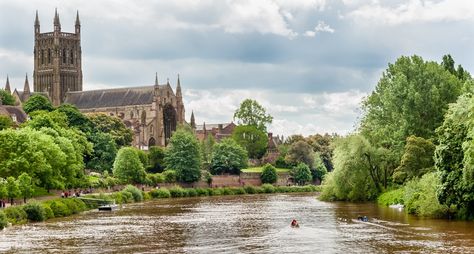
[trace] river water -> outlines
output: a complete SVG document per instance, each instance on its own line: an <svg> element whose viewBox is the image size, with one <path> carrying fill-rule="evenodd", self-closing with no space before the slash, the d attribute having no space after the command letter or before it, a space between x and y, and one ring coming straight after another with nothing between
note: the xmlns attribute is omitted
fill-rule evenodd
<svg viewBox="0 0 474 254"><path fill-rule="evenodd" d="M118 211L110 212L93 211L66 218L50 220L46 222L12 227L0 232L0 252L19 253L268 253L411 253L415 252L430 253L474 253L474 222L421 219L416 218L396 209L380 207L374 204L357 204L341 202L331 203L318 201L313 194L274 194L268 195L227 196L160 200L127 205ZM299 221L301 227L296 229L288 226L294 217ZM355 219L360 215L369 216L369 222L360 222Z"/></svg>

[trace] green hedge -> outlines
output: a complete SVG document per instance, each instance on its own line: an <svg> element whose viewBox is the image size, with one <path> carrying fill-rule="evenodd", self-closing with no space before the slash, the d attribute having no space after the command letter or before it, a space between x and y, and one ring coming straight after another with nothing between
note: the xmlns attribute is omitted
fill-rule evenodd
<svg viewBox="0 0 474 254"><path fill-rule="evenodd" d="M8 220L6 214L2 211L0 209L0 230L5 229L3 228L7 227L8 223Z"/></svg>
<svg viewBox="0 0 474 254"><path fill-rule="evenodd" d="M46 220L46 215L45 210L43 205L37 202L30 202L23 206L23 210L25 211L27 215L27 219L30 221L37 221L37 222Z"/></svg>

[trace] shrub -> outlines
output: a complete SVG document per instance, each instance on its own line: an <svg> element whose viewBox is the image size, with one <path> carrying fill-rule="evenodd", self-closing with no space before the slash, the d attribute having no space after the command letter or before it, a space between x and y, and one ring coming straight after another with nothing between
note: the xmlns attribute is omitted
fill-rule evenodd
<svg viewBox="0 0 474 254"><path fill-rule="evenodd" d="M46 221L48 219L54 218L54 214L52 210L48 204L44 203L40 204L44 207L43 208Z"/></svg>
<svg viewBox="0 0 474 254"><path fill-rule="evenodd" d="M52 211L53 211L54 217L61 217L68 216L72 214L67 205L66 205L62 202L58 200L51 200L53 201L49 201L49 205Z"/></svg>
<svg viewBox="0 0 474 254"><path fill-rule="evenodd" d="M4 209L4 211L8 221L9 222L13 224L22 224L27 222L27 215L25 211L19 206L11 206L9 207Z"/></svg>
<svg viewBox="0 0 474 254"><path fill-rule="evenodd" d="M207 189L199 188L197 188L196 191L199 197L200 196L207 196L208 194L208 193Z"/></svg>
<svg viewBox="0 0 474 254"><path fill-rule="evenodd" d="M299 163L297 166L291 169L290 173L293 178L297 184L302 185L303 185L307 182L311 181L312 179L312 175L310 169L307 165L303 163Z"/></svg>
<svg viewBox="0 0 474 254"><path fill-rule="evenodd" d="M173 186L173 187L169 189L169 190L171 197L175 198L178 197L185 197L187 195L186 191L182 188L178 186Z"/></svg>
<svg viewBox="0 0 474 254"><path fill-rule="evenodd" d="M235 187L231 189L233 190L232 191L234 195L241 195L246 194L246 192L244 188L242 187Z"/></svg>
<svg viewBox="0 0 474 254"><path fill-rule="evenodd" d="M256 194L257 193L265 193L265 190L260 186L259 186L255 187Z"/></svg>
<svg viewBox="0 0 474 254"><path fill-rule="evenodd" d="M230 188L227 187L223 187L225 188L222 188L222 193L220 194L225 195L231 195L235 194L233 192Z"/></svg>
<svg viewBox="0 0 474 254"><path fill-rule="evenodd" d="M283 193L290 192L290 188L286 186L277 186L276 188L275 186L275 191L279 193Z"/></svg>
<svg viewBox="0 0 474 254"><path fill-rule="evenodd" d="M134 201L137 202L143 201L143 194L141 190L140 190L136 187L132 185L127 185L123 190L123 192L127 192L131 193Z"/></svg>
<svg viewBox="0 0 474 254"><path fill-rule="evenodd" d="M257 192L256 188L254 186L250 185L246 185L245 187L244 185L245 192L249 194L256 194Z"/></svg>
<svg viewBox="0 0 474 254"><path fill-rule="evenodd" d="M273 185L266 183L268 184L264 184L260 187L262 188L264 193L274 193L275 191L275 187Z"/></svg>
<svg viewBox="0 0 474 254"><path fill-rule="evenodd" d="M168 189L164 188L159 188L161 189L155 189L149 192L152 197L155 198L170 198L171 196L170 191Z"/></svg>
<svg viewBox="0 0 474 254"><path fill-rule="evenodd" d="M404 204L404 197L405 193L404 192L404 188L400 188L394 190L388 191L380 195L377 200L378 204L385 206L387 206L395 204Z"/></svg>
<svg viewBox="0 0 474 254"><path fill-rule="evenodd" d="M133 194L130 192L123 190L120 192L122 199L122 203L129 203L133 201L134 201Z"/></svg>
<svg viewBox="0 0 474 254"><path fill-rule="evenodd" d="M65 205L66 205L71 214L76 214L80 212L81 211L76 202L75 203L73 198L66 198L68 199L63 199L60 201L57 202L61 202Z"/></svg>
<svg viewBox="0 0 474 254"><path fill-rule="evenodd" d="M276 182L278 178L276 168L269 164L267 164L263 167L262 172L260 177L263 184L267 183L272 184Z"/></svg>
<svg viewBox="0 0 474 254"><path fill-rule="evenodd" d="M163 174L165 182L168 183L175 183L176 181L176 171L174 170L166 170L161 174Z"/></svg>
<svg viewBox="0 0 474 254"><path fill-rule="evenodd" d="M423 175L421 179L417 179L407 182L404 188L404 202L408 213L417 214L418 216L435 217L441 217L445 215L448 211L447 206L440 204L436 194L437 189L441 183L439 173L433 172Z"/></svg>
<svg viewBox="0 0 474 254"><path fill-rule="evenodd" d="M2 230L7 227L8 223L7 217L4 212L0 210L0 230Z"/></svg>
<svg viewBox="0 0 474 254"><path fill-rule="evenodd" d="M38 221L43 221L46 219L45 210L43 206L40 203L36 202L30 202L23 206L23 210L25 211L27 215L27 219L30 221L35 221L40 222Z"/></svg>
<svg viewBox="0 0 474 254"><path fill-rule="evenodd" d="M196 190L193 188L188 188L187 190L186 188L187 195L185 196L192 197L196 197L198 195Z"/></svg>
<svg viewBox="0 0 474 254"><path fill-rule="evenodd" d="M217 196L222 195L222 189L220 188L216 188L212 189L211 187L209 194L210 193L211 196Z"/></svg>

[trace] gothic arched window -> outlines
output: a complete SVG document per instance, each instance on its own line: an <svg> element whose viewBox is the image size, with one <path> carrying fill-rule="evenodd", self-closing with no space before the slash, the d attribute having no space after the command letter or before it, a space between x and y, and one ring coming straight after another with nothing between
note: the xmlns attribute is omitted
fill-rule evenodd
<svg viewBox="0 0 474 254"><path fill-rule="evenodd" d="M70 64L74 64L74 59L73 50L71 50L70 53Z"/></svg>
<svg viewBox="0 0 474 254"><path fill-rule="evenodd" d="M67 56L67 54L66 49L63 49L63 64L66 64Z"/></svg>
<svg viewBox="0 0 474 254"><path fill-rule="evenodd" d="M51 49L48 49L48 64L52 63L51 62Z"/></svg>
<svg viewBox="0 0 474 254"><path fill-rule="evenodd" d="M44 58L44 50L41 50L41 56L40 57L41 61L40 59L42 65L43 64L45 63Z"/></svg>

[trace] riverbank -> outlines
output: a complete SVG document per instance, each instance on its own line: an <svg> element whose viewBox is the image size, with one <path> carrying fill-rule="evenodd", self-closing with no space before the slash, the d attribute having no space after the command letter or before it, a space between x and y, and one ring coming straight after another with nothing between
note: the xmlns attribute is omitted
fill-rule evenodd
<svg viewBox="0 0 474 254"><path fill-rule="evenodd" d="M123 190L116 192L85 195L84 198L89 198L114 201L118 204L140 202L151 199L170 198L207 196L236 195L257 194L270 193L286 193L309 192L320 192L320 186L311 185L301 186L275 186L268 184L264 184L260 186L229 187L211 188L184 188L177 186L169 188L163 188L153 189L147 192L143 191L132 185L126 186ZM0 210L0 230L10 225L15 225L24 224L30 222L39 222L58 217L65 217L89 210L96 209L100 204L96 202L91 202L77 198L57 198L52 200L40 201L32 200L24 205L13 206Z"/></svg>

